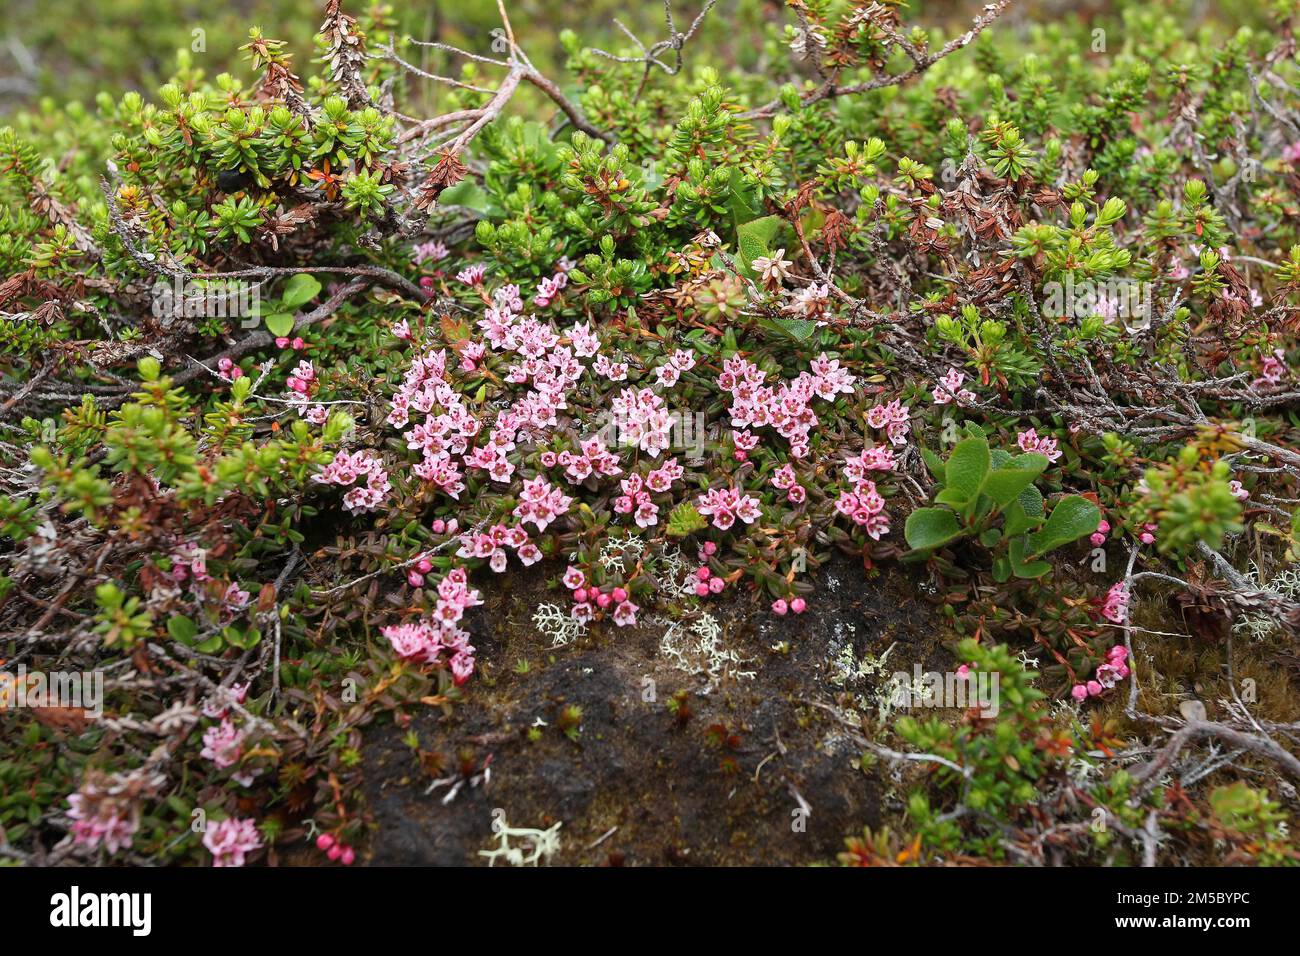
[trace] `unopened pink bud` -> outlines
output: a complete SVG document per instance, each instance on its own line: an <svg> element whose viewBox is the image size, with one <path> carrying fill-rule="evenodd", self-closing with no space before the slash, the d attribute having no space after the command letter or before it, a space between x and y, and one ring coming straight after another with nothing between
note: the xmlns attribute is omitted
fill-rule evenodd
<svg viewBox="0 0 1300 956"><path fill-rule="evenodd" d="M612 597L606 593L598 593L595 599L598 606L603 609L608 608L612 601Z"/></svg>
<svg viewBox="0 0 1300 956"><path fill-rule="evenodd" d="M715 542L709 541L704 543L703 548L706 555L711 556L715 554L717 550L717 546Z"/></svg>
<svg viewBox="0 0 1300 956"><path fill-rule="evenodd" d="M407 580L411 587L418 588L423 586L425 578L417 570L413 569L408 574Z"/></svg>
<svg viewBox="0 0 1300 956"><path fill-rule="evenodd" d="M783 616L787 614L789 608L787 602L783 599L777 599L772 603L771 608L773 612L780 616Z"/></svg>
<svg viewBox="0 0 1300 956"><path fill-rule="evenodd" d="M427 575L433 568L432 562L427 558L421 558L415 568L422 574Z"/></svg>
<svg viewBox="0 0 1300 956"><path fill-rule="evenodd" d="M432 523L432 529L434 533L439 534L443 533L446 529L446 522L442 519L435 519Z"/></svg>
<svg viewBox="0 0 1300 956"><path fill-rule="evenodd" d="M1089 696L1096 696L1100 695L1103 689L1101 684L1094 680L1089 680L1086 685Z"/></svg>
<svg viewBox="0 0 1300 956"><path fill-rule="evenodd" d="M275 338L275 342L276 346L280 348L284 348L288 346L290 342L289 338L283 336Z"/></svg>
<svg viewBox="0 0 1300 956"><path fill-rule="evenodd" d="M795 597L790 603L790 607L796 614L800 614L804 612L806 608L806 603L804 599L800 597Z"/></svg>
<svg viewBox="0 0 1300 956"><path fill-rule="evenodd" d="M327 857L332 861L338 861L343 854L343 848L336 844L327 851Z"/></svg>
<svg viewBox="0 0 1300 956"><path fill-rule="evenodd" d="M355 850L350 846L346 846L341 855L340 861L343 865L348 866L352 865L355 860Z"/></svg>
<svg viewBox="0 0 1300 956"><path fill-rule="evenodd" d="M305 346L305 341L300 337L295 337L292 341L292 348L295 350L302 350Z"/></svg>
<svg viewBox="0 0 1300 956"><path fill-rule="evenodd" d="M706 566L702 566L697 569L696 576L699 581L708 581L711 575L711 570Z"/></svg>
<svg viewBox="0 0 1300 956"><path fill-rule="evenodd" d="M582 603L587 601L588 597L587 589L583 588L578 588L573 593L573 599L578 603Z"/></svg>
<svg viewBox="0 0 1300 956"><path fill-rule="evenodd" d="M1086 686L1082 684L1075 684L1071 690L1071 697L1076 701L1080 702L1086 699L1088 695L1088 690Z"/></svg>
<svg viewBox="0 0 1300 956"><path fill-rule="evenodd" d="M336 842L334 837L330 834L326 833L321 833L316 840L316 847L322 851L327 851L334 846Z"/></svg>
<svg viewBox="0 0 1300 956"><path fill-rule="evenodd" d="M695 591L698 596L703 597L708 596L711 591L709 583L702 581L698 581L695 585Z"/></svg>
<svg viewBox="0 0 1300 956"><path fill-rule="evenodd" d="M712 593L719 593L725 589L726 583L723 578L715 576L709 580L708 585L709 588Z"/></svg>
<svg viewBox="0 0 1300 956"><path fill-rule="evenodd" d="M621 603L627 600L628 594L624 588L620 587L614 587L612 594L614 601Z"/></svg>

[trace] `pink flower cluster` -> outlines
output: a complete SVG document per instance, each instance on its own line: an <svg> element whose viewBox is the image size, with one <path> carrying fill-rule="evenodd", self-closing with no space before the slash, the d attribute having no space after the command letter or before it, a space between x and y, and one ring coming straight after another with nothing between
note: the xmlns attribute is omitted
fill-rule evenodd
<svg viewBox="0 0 1300 956"><path fill-rule="evenodd" d="M215 693L204 700L202 707L203 714L210 719L219 720L226 717L232 704L244 704L251 681L242 683L232 683L229 687L221 686L217 687Z"/></svg>
<svg viewBox="0 0 1300 956"><path fill-rule="evenodd" d="M885 429L891 443L896 446L906 444L910 408L896 399L886 404L877 404L870 409L866 416L867 425L875 429Z"/></svg>
<svg viewBox="0 0 1300 956"><path fill-rule="evenodd" d="M784 599L776 599L771 606L772 611L779 616L784 616L791 611L796 614L802 614L806 609L807 605L805 599L801 597L795 597L788 602Z"/></svg>
<svg viewBox="0 0 1300 956"><path fill-rule="evenodd" d="M407 448L422 452L422 460L412 468L416 476L432 483L452 498L458 498L465 487L460 463L454 457L465 453L472 438L480 432L481 424L465 406L460 396L446 378L447 353L444 349L415 357L405 374L402 384L393 398L387 422L395 427L405 428L414 412L425 417L405 433ZM486 462L495 461L495 455L489 455Z"/></svg>
<svg viewBox="0 0 1300 956"><path fill-rule="evenodd" d="M730 393L732 400L729 410L733 427L743 434L744 429L771 426L790 443L790 454L796 458L806 458L809 453L809 435L820 421L810 405L814 396L830 402L840 393L852 393L854 380L852 375L840 366L839 360L830 358L823 353L811 363L811 372L802 372L792 381L773 387L765 385L766 373L739 355L726 359L717 380L719 387ZM749 451L738 439L737 451Z"/></svg>
<svg viewBox="0 0 1300 956"><path fill-rule="evenodd" d="M306 360L300 360L297 366L287 379L287 385L292 391L306 395L317 381L317 374L312 363Z"/></svg>
<svg viewBox="0 0 1300 956"><path fill-rule="evenodd" d="M1124 645L1115 645L1108 650L1106 662L1096 668L1093 680L1076 684L1071 689L1071 697L1079 703L1089 697L1099 696L1105 690L1111 689L1120 681L1129 676L1130 670L1126 662L1127 650Z"/></svg>
<svg viewBox="0 0 1300 956"><path fill-rule="evenodd" d="M375 510L391 489L388 475L379 459L366 452L360 452L350 455L345 452L339 452L328 466L312 479L317 483L347 486L363 478L366 484L353 487L343 496L344 508L351 513L357 513Z"/></svg>
<svg viewBox="0 0 1300 956"><path fill-rule="evenodd" d="M482 285L486 272L486 266L479 264L475 264L457 273L456 279L461 282L472 287Z"/></svg>
<svg viewBox="0 0 1300 956"><path fill-rule="evenodd" d="M695 572L696 582L694 586L695 593L699 597L704 597L722 592L726 587L726 581L721 577L714 575L711 569L706 565L701 565Z"/></svg>
<svg viewBox="0 0 1300 956"><path fill-rule="evenodd" d="M656 457L669 447L673 418L661 397L647 387L639 390L628 388L623 390L611 401L611 409L618 427L619 442L642 450L652 457Z"/></svg>
<svg viewBox="0 0 1300 956"><path fill-rule="evenodd" d="M762 514L759 500L733 488L713 488L696 498L696 508L701 515L712 518L712 525L722 531L730 529L737 518L747 524L753 523Z"/></svg>
<svg viewBox="0 0 1300 956"><path fill-rule="evenodd" d="M245 736L228 717L224 717L220 724L209 728L203 735L203 748L200 755L212 761L217 768L224 769L237 764L241 758Z"/></svg>
<svg viewBox="0 0 1300 956"><path fill-rule="evenodd" d="M565 271L559 270L551 278L543 278L539 283L538 288L532 304L540 308L548 307L560 291L566 287L569 278Z"/></svg>
<svg viewBox="0 0 1300 956"><path fill-rule="evenodd" d="M222 357L218 362L217 375L225 380L232 382L245 374L242 368L237 365L228 357Z"/></svg>
<svg viewBox="0 0 1300 956"><path fill-rule="evenodd" d="M487 559L492 570L497 573L503 573L507 567L508 555L507 548L512 549L524 566L529 566L542 559L542 553L522 527L508 528L503 524L496 524L486 532L479 533L467 532L461 535L461 546L457 553L458 557L467 558ZM417 573L429 573L423 567L425 560L417 569Z"/></svg>
<svg viewBox="0 0 1300 956"><path fill-rule="evenodd" d="M427 261L432 262L439 262L450 254L444 243L435 240L431 240L414 246L414 261L418 264L422 264Z"/></svg>
<svg viewBox="0 0 1300 956"><path fill-rule="evenodd" d="M864 529L874 541L890 531L890 520L885 508L885 500L878 490L875 482L867 477L867 472L892 470L895 466L892 451L879 446L865 449L859 456L847 456L843 471L844 479L852 484L852 489L842 491L836 502L836 510Z"/></svg>
<svg viewBox="0 0 1300 956"><path fill-rule="evenodd" d="M1120 580L1110 587L1105 598L1102 603L1101 614L1109 621L1116 624L1123 624L1127 618L1130 596L1126 583Z"/></svg>
<svg viewBox="0 0 1300 956"><path fill-rule="evenodd" d="M1035 429L1032 428L1019 433L1016 441L1023 452L1040 454L1047 458L1050 463L1058 460L1062 454L1058 447L1057 439L1038 436Z"/></svg>
<svg viewBox="0 0 1300 956"><path fill-rule="evenodd" d="M1099 547L1105 544L1107 536L1111 529L1111 525L1106 519L1102 519L1099 524L1098 529L1090 537L1091 544L1095 547Z"/></svg>
<svg viewBox="0 0 1300 956"><path fill-rule="evenodd" d="M345 866L350 866L356 859L355 848L338 840L331 834L322 832L316 839L316 847L326 854L329 860L341 863Z"/></svg>
<svg viewBox="0 0 1300 956"><path fill-rule="evenodd" d="M974 400L976 396L973 392L962 387L966 375L954 368L950 368L932 392L933 404L940 405L947 404L955 400L960 404Z"/></svg>
<svg viewBox="0 0 1300 956"><path fill-rule="evenodd" d="M262 846L261 838L252 819L242 818L228 818L220 821L209 823L203 836L203 845L213 854L213 866L218 867L240 867L245 864L247 855L256 851Z"/></svg>
<svg viewBox="0 0 1300 956"><path fill-rule="evenodd" d="M532 522L540 532L544 532L550 523L567 512L574 499L550 484L543 476L524 481L519 502L512 514L523 522Z"/></svg>
<svg viewBox="0 0 1300 956"><path fill-rule="evenodd" d="M798 483L796 474L793 467L790 463L786 463L776 470L771 479L773 486L780 490L785 490L787 494L787 499L790 503L797 504L802 503L806 498L806 489Z"/></svg>
<svg viewBox="0 0 1300 956"><path fill-rule="evenodd" d="M1254 382L1255 388L1262 385L1277 386L1288 371L1285 362L1285 352L1280 348L1274 350L1273 354L1266 357L1263 361L1260 375Z"/></svg>
<svg viewBox="0 0 1300 956"><path fill-rule="evenodd" d="M664 387L671 387L679 381L681 375L695 367L696 360L692 351L685 349L678 349L673 352L666 363L655 369L658 384Z"/></svg>
<svg viewBox="0 0 1300 956"><path fill-rule="evenodd" d="M434 664L445 651L454 681L458 686L466 682L473 673L475 662L475 648L468 643L470 634L458 625L467 609L482 603L479 592L468 587L467 572L462 568L453 568L437 585L438 599L433 616L416 622L384 627L381 632L400 657Z"/></svg>
<svg viewBox="0 0 1300 956"><path fill-rule="evenodd" d="M79 789L67 797L70 808L71 832L75 843L94 849L102 844L110 854L130 846L138 828L140 813L138 805L128 792L131 788L129 777L125 778L120 775L107 776L90 771Z"/></svg>
<svg viewBox="0 0 1300 956"><path fill-rule="evenodd" d="M618 455L609 451L603 439L598 435L579 442L580 452L576 454L566 450L559 453L545 452L542 456L542 464L547 467L552 467L557 464L564 467L566 476L572 483L581 483L594 473L602 476L613 477L622 473Z"/></svg>
<svg viewBox="0 0 1300 956"><path fill-rule="evenodd" d="M633 514L635 523L642 528L654 526L658 523L659 507L652 499L652 495L669 491L673 483L683 477L684 471L675 458L669 458L662 466L649 472L644 478L638 474L633 474L620 482L623 493L613 501L613 510L620 514Z"/></svg>
<svg viewBox="0 0 1300 956"><path fill-rule="evenodd" d="M585 575L578 567L568 566L561 580L570 591L575 602L571 610L571 617L581 621L588 621L594 617L597 609L605 610L614 605L612 618L619 627L634 626L637 622L636 614L641 608L632 602L626 589L620 585L603 591L594 585L587 584Z"/></svg>

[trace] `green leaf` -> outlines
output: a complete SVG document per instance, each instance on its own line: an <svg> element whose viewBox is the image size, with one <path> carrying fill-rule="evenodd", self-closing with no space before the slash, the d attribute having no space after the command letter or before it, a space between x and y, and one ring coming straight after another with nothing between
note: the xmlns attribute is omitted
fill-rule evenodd
<svg viewBox="0 0 1300 956"><path fill-rule="evenodd" d="M671 513L667 525L666 532L669 537L681 538L704 529L708 523L690 501L680 503Z"/></svg>
<svg viewBox="0 0 1300 956"><path fill-rule="evenodd" d="M286 312L280 312L268 316L265 321L268 332L276 337L283 337L289 335L294 329L294 319L292 315Z"/></svg>
<svg viewBox="0 0 1300 956"><path fill-rule="evenodd" d="M932 476L941 484L945 483L946 477L945 465L936 453L927 448L921 448L921 456Z"/></svg>
<svg viewBox="0 0 1300 956"><path fill-rule="evenodd" d="M967 502L975 500L980 493L991 467L991 456L987 440L982 438L968 438L957 443L945 466L946 488L955 491Z"/></svg>
<svg viewBox="0 0 1300 956"><path fill-rule="evenodd" d="M1097 531L1101 518L1100 510L1094 503L1078 495L1065 497L1056 504L1042 528L1027 537L1030 555L1039 555Z"/></svg>
<svg viewBox="0 0 1300 956"><path fill-rule="evenodd" d="M1049 572L1052 568L1046 561L1038 560L1024 562L1025 537L1016 537L1009 542L1008 555L1010 567L1017 577L1024 579L1030 579L1040 577Z"/></svg>
<svg viewBox="0 0 1300 956"><path fill-rule="evenodd" d="M766 256L771 252L771 244L779 232L783 220L775 216L766 216L738 226L736 231L738 247L736 258L737 265L741 273L750 278L754 278L755 274L751 266L753 259Z"/></svg>
<svg viewBox="0 0 1300 956"><path fill-rule="evenodd" d="M909 515L905 524L904 533L907 542L913 549L931 549L936 548L960 536L962 532L955 514L947 509L926 507L917 509Z"/></svg>
<svg viewBox="0 0 1300 956"><path fill-rule="evenodd" d="M322 287L320 282L308 273L297 273L287 282L281 298L281 306L284 310L289 311L296 309L312 299L319 293Z"/></svg>
<svg viewBox="0 0 1300 956"><path fill-rule="evenodd" d="M185 644L191 644L198 631L196 623L189 617L182 615L177 615L169 619L166 626L169 634L174 639Z"/></svg>
<svg viewBox="0 0 1300 956"><path fill-rule="evenodd" d="M443 190L438 197L438 207L459 206L490 218L502 212L494 205L489 194L473 181L466 179Z"/></svg>
<svg viewBox="0 0 1300 956"><path fill-rule="evenodd" d="M986 477L982 491L992 499L998 507L1003 508L1011 502L1045 470L1048 464L1047 457L1034 453L1019 456L1001 467L994 470Z"/></svg>
<svg viewBox="0 0 1300 956"><path fill-rule="evenodd" d="M816 323L812 320L789 317L780 317L773 320L761 323L766 327L790 336L797 341L808 341L817 331Z"/></svg>

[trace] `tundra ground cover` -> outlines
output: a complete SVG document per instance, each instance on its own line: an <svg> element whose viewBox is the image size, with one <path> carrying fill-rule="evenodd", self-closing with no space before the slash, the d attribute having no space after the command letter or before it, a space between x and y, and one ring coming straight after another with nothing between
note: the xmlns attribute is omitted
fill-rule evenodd
<svg viewBox="0 0 1300 956"><path fill-rule="evenodd" d="M100 714L48 698L7 710L0 754L0 854L19 862L356 862L375 835L363 788L366 737L377 724L406 730L413 766L450 800L490 783L491 760L439 734L533 664L484 655L506 625L481 607L527 574L545 579L530 619L558 655L654 627L688 684L665 703L664 735L691 726L692 697L761 677L800 640L800 622L845 612L824 590L826 565L844 554L865 583L904 574L929 606L960 686L996 674L999 706L898 711L883 660L850 643L833 693L795 702L859 750L864 775L891 773L904 794L839 854L842 862L1295 862L1287 821L1296 801L1295 639L1300 620L1296 352L1300 122L1291 5L1188 25L1179 5L1122 4L1098 21L1017 16L1007 0L936 22L894 3L820 2L665 10L665 41L623 30L602 49L567 31L554 38L507 7L460 45L408 35L384 7L363 11L329 0L307 65L254 27L229 72L209 77L188 54L159 89L18 110L0 132L0 374L0 632L7 702L28 694L28 675L84 675L103 689ZM544 862L564 835L538 820L483 820L487 861ZM512 738L583 745L583 706L572 702ZM706 728L723 772L761 778L733 725ZM717 627L735 601L784 628L765 643ZM713 56L739 28L752 40L744 57ZM788 780L797 811L818 800Z"/></svg>

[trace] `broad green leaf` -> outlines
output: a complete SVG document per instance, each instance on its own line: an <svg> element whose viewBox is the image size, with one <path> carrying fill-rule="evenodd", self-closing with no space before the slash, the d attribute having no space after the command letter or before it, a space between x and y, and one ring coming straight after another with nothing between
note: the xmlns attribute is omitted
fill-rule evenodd
<svg viewBox="0 0 1300 956"><path fill-rule="evenodd" d="M921 455L928 469L934 478L942 485L946 480L945 465L938 455L926 448L921 448Z"/></svg>
<svg viewBox="0 0 1300 956"><path fill-rule="evenodd" d="M991 457L988 442L982 438L968 438L957 443L945 466L946 488L955 491L966 501L972 501L978 497L991 467Z"/></svg>
<svg viewBox="0 0 1300 956"><path fill-rule="evenodd" d="M739 225L736 230L738 246L736 258L737 265L742 274L750 278L756 276L751 265L753 259L766 256L772 251L771 246L772 242L778 234L783 221L777 216L767 216Z"/></svg>
<svg viewBox="0 0 1300 956"><path fill-rule="evenodd" d="M266 326L269 333L276 337L283 337L289 335L294 329L294 317L288 312L278 312L266 317Z"/></svg>
<svg viewBox="0 0 1300 956"><path fill-rule="evenodd" d="M287 282L281 298L281 307L286 311L291 311L298 308L315 297L321 291L321 283L313 276L307 273L297 273Z"/></svg>
<svg viewBox="0 0 1300 956"><path fill-rule="evenodd" d="M1019 537L1010 541L1008 549L1008 555L1011 568L1017 577L1024 579L1038 578L1049 572L1052 567L1045 561L1040 560L1024 561L1025 537Z"/></svg>
<svg viewBox="0 0 1300 956"><path fill-rule="evenodd" d="M1078 495L1071 495L1056 503L1042 528L1028 536L1028 547L1030 555L1040 555L1096 531L1100 523L1101 515L1099 508L1092 502Z"/></svg>
<svg viewBox="0 0 1300 956"><path fill-rule="evenodd" d="M496 210L488 193L473 181L466 179L443 190L438 197L438 207L459 206L490 218Z"/></svg>
<svg viewBox="0 0 1300 956"><path fill-rule="evenodd" d="M169 634L174 639L185 644L191 644L198 631L196 623L190 618L184 615L176 615L169 619L166 626Z"/></svg>
<svg viewBox="0 0 1300 956"><path fill-rule="evenodd" d="M1046 469L1048 462L1045 456L1037 454L1026 454L1011 460L1002 467L995 469L986 477L982 491L991 498L1001 508L1009 504Z"/></svg>
<svg viewBox="0 0 1300 956"><path fill-rule="evenodd" d="M946 509L927 507L915 509L909 516L905 524L904 533L907 542L913 549L930 549L938 547L960 536L962 531L953 512Z"/></svg>

